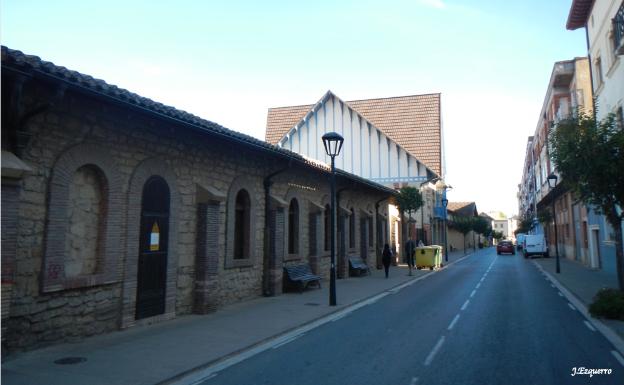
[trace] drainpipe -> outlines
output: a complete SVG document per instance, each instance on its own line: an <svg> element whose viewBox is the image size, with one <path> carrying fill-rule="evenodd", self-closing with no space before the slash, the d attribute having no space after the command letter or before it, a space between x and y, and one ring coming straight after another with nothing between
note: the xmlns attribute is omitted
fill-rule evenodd
<svg viewBox="0 0 624 385"><path fill-rule="evenodd" d="M378 269L381 269L381 250L383 247L383 245L380 245L380 240L382 244L383 243L383 239L379 239L379 233L378 229L379 223L378 225L379 214L378 210L381 202L382 202L388 199L387 198L383 198L375 202L375 229L376 257L376 264Z"/></svg>
<svg viewBox="0 0 624 385"><path fill-rule="evenodd" d="M263 266L263 280L262 284L264 296L274 296L275 292L270 283L270 278L271 268L274 267L274 262L270 257L270 197L271 187L273 183L272 178L288 170L292 167L292 161L289 158L288 165L266 176L263 180L265 204L264 242L263 247L264 251Z"/></svg>

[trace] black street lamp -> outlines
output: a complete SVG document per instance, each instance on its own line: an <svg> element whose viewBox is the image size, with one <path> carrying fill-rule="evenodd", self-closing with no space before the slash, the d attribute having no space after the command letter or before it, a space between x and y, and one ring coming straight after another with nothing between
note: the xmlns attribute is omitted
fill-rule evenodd
<svg viewBox="0 0 624 385"><path fill-rule="evenodd" d="M330 224L331 259L330 276L329 306L336 306L336 279L335 256L335 184L335 168L334 159L340 152L344 139L342 136L335 132L330 132L323 135L322 138L326 153L331 157L331 183Z"/></svg>
<svg viewBox="0 0 624 385"><path fill-rule="evenodd" d="M447 238L448 234L447 223L447 211L448 201L447 197L442 199L442 203L444 210L443 214L444 226L444 246L445 262L448 262L448 251Z"/></svg>
<svg viewBox="0 0 624 385"><path fill-rule="evenodd" d="M560 273L560 262L558 248L558 238L557 227L555 207L555 197L553 192L552 203L552 208L554 224L555 241L556 263L556 273ZM553 190L557 183L558 177L554 174L549 175L547 179L548 181L548 186Z"/></svg>

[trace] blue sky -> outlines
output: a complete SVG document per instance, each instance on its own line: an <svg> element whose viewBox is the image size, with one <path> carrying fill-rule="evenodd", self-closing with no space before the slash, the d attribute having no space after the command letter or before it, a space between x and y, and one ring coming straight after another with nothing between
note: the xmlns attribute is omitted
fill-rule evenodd
<svg viewBox="0 0 624 385"><path fill-rule="evenodd" d="M344 100L441 92L448 182L454 187L449 199L475 201L480 211L502 210L509 215L517 211L516 191L521 175L527 137L534 132L554 61L586 55L584 30L566 31L565 24L571 0L489 0L281 1L86 1L2 0L1 5L1 44L95 77L259 138L263 138L268 107L315 103L329 88Z"/></svg>

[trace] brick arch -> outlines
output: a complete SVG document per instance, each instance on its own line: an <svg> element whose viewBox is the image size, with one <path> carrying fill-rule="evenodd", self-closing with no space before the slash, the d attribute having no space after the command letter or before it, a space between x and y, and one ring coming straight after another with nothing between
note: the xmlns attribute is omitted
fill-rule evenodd
<svg viewBox="0 0 624 385"><path fill-rule="evenodd" d="M130 179L127 198L126 258L125 263L123 289L122 329L138 323L150 322L174 318L177 289L178 245L178 214L180 210L180 195L177 184L177 179L171 167L161 159L155 158L150 158L145 160L136 167ZM149 178L156 175L164 179L170 190L169 240L168 244L165 313L139 321L135 320L135 315L137 283L142 194L144 185Z"/></svg>
<svg viewBox="0 0 624 385"><path fill-rule="evenodd" d="M256 189L256 185L252 179L247 176L238 176L232 182L228 190L226 202L226 221L225 244L225 268L253 266L258 258L256 247L256 232L259 212L258 211L259 206L258 197L261 196ZM241 189L245 189L248 192L250 200L249 249L249 258L243 259L234 259L234 236L236 196Z"/></svg>
<svg viewBox="0 0 624 385"><path fill-rule="evenodd" d="M123 207L122 190L122 179L117 166L110 153L101 146L83 143L68 149L58 157L52 169L52 174L50 179L45 248L41 281L43 292L51 292L74 288L87 287L113 283L120 279L119 269L120 257L122 249L120 245ZM69 189L75 172L82 166L92 166L99 171L104 179L102 195L106 206L106 217L103 221L100 229L101 243L102 248L97 255L97 268L94 274L82 275L69 278L65 276L65 245L68 222L66 217L69 204Z"/></svg>

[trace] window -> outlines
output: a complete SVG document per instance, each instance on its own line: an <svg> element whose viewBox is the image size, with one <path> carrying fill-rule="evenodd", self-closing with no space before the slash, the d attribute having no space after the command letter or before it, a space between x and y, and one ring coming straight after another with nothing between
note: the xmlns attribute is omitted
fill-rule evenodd
<svg viewBox="0 0 624 385"><path fill-rule="evenodd" d="M349 218L349 248L355 248L355 213L353 208L351 208L351 212Z"/></svg>
<svg viewBox="0 0 624 385"><path fill-rule="evenodd" d="M299 206L297 201L294 197L290 203L288 213L288 254L295 254L299 252L298 248L299 240Z"/></svg>
<svg viewBox="0 0 624 385"><path fill-rule="evenodd" d="M369 217L367 220L368 224L368 229L369 245L371 248L374 244L374 240L373 221L373 217Z"/></svg>
<svg viewBox="0 0 624 385"><path fill-rule="evenodd" d="M602 61L599 55L597 57L594 62L594 70L596 75L597 85L598 88L602 86L604 81L602 69Z"/></svg>
<svg viewBox="0 0 624 385"><path fill-rule="evenodd" d="M49 184L48 209L41 289L45 293L84 287L91 287L116 282L119 278L118 260L122 253L120 227L122 212L122 182L113 159L107 151L100 146L82 144L69 149L59 157L54 166Z"/></svg>
<svg viewBox="0 0 624 385"><path fill-rule="evenodd" d="M249 195L245 189L239 191L236 197L234 225L234 259L244 259L249 258L250 224L250 200Z"/></svg>
<svg viewBox="0 0 624 385"><path fill-rule="evenodd" d="M330 210L330 206L326 204L324 214L324 250L329 252L330 248L330 219L331 215Z"/></svg>
<svg viewBox="0 0 624 385"><path fill-rule="evenodd" d="M69 186L69 191L67 213L67 226L65 240L65 277L74 277L93 274L97 271L97 261L101 258L100 253L103 247L102 240L105 225L104 218L106 211L106 179L99 168L92 165L85 165L76 170Z"/></svg>

